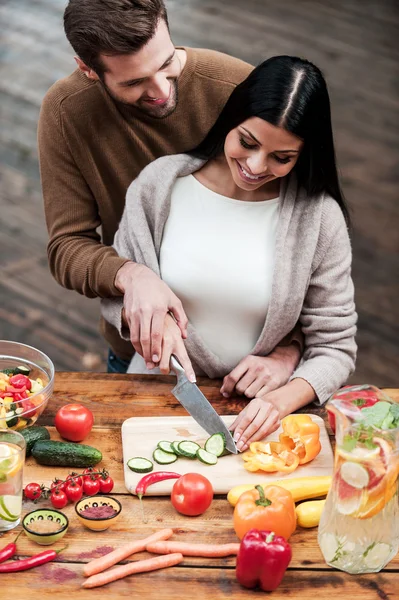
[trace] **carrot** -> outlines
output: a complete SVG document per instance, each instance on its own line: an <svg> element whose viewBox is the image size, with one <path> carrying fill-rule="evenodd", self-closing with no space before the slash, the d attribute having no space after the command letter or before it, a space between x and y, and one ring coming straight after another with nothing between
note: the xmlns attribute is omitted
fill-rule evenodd
<svg viewBox="0 0 399 600"><path fill-rule="evenodd" d="M117 549L99 558L93 560L86 564L83 569L83 574L87 577L101 572L133 554L145 550L147 544L170 538L173 534L173 529L163 529L141 540L136 540Z"/></svg>
<svg viewBox="0 0 399 600"><path fill-rule="evenodd" d="M157 542L147 543L146 550L149 552L159 554L165 554L178 552L186 556L209 557L223 557L231 555L237 555L240 545L239 543L221 544L196 544L171 541L161 541Z"/></svg>
<svg viewBox="0 0 399 600"><path fill-rule="evenodd" d="M123 565L121 565L104 573L97 574L84 581L82 585L83 588L91 588L98 587L136 573L148 572L176 565L177 564L184 560L183 554L175 553L173 554L159 556L149 559L136 561Z"/></svg>

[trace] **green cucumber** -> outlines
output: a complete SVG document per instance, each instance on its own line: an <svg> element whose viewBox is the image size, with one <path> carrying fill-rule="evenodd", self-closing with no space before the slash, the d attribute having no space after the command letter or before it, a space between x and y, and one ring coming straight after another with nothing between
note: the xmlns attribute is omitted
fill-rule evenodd
<svg viewBox="0 0 399 600"><path fill-rule="evenodd" d="M207 465L215 465L218 461L218 460L217 456L201 448L197 451L197 458L203 463Z"/></svg>
<svg viewBox="0 0 399 600"><path fill-rule="evenodd" d="M226 439L224 433L215 433L206 440L204 447L206 451L218 457L222 456L225 450L226 446Z"/></svg>
<svg viewBox="0 0 399 600"><path fill-rule="evenodd" d="M178 444L178 449L181 455L187 458L191 458L192 459L196 458L198 449L200 449L200 446L196 443L191 441L185 440Z"/></svg>
<svg viewBox="0 0 399 600"><path fill-rule="evenodd" d="M175 454L174 450L172 447L172 443L168 441L160 441L157 445L157 447L161 449L162 451Z"/></svg>
<svg viewBox="0 0 399 600"><path fill-rule="evenodd" d="M163 465L170 464L176 461L178 457L177 456L176 454L172 453L166 452L159 448L156 448L153 453L153 458L156 463Z"/></svg>
<svg viewBox="0 0 399 600"><path fill-rule="evenodd" d="M26 457L31 456L32 449L36 442L46 440L50 440L50 434L48 430L43 426L32 426L34 427L29 427L20 431L21 435L25 438L26 446Z"/></svg>
<svg viewBox="0 0 399 600"><path fill-rule="evenodd" d="M154 467L153 463L149 460L145 458L141 457L135 457L127 460L127 465L129 468L131 470L138 473L148 473L152 471Z"/></svg>
<svg viewBox="0 0 399 600"><path fill-rule="evenodd" d="M15 374L20 374L24 375L28 377L30 373L30 369L27 367L22 365L15 367Z"/></svg>
<svg viewBox="0 0 399 600"><path fill-rule="evenodd" d="M178 456L183 456L179 449L179 442L177 441L173 441L171 444L172 451Z"/></svg>
<svg viewBox="0 0 399 600"><path fill-rule="evenodd" d="M93 466L102 461L102 453L96 448L90 446L74 443L45 440L43 441L38 441L33 445L32 452L33 456L39 464L54 466L59 466L83 468Z"/></svg>

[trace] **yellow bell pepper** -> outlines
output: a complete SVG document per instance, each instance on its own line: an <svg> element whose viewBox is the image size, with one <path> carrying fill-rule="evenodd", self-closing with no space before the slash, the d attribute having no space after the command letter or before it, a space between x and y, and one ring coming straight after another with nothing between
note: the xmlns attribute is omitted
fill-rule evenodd
<svg viewBox="0 0 399 600"><path fill-rule="evenodd" d="M244 468L251 472L261 471L268 472L281 472L290 473L298 467L299 459L297 455L288 450L286 446L278 442L254 442L250 444L250 451L242 455L245 462Z"/></svg>
<svg viewBox="0 0 399 600"><path fill-rule="evenodd" d="M320 429L318 425L314 423L309 415L303 414L298 414L294 415L290 415L281 420L283 431L279 436L280 442L286 446L288 450L298 455L299 459L299 464L304 464L309 462L315 458L319 453L321 449L320 438Z"/></svg>
<svg viewBox="0 0 399 600"><path fill-rule="evenodd" d="M326 496L332 482L332 476L309 476L307 477L286 479L273 481L273 485L277 485L291 492L292 495L295 502ZM244 485L239 485L232 488L227 495L227 499L232 506L236 505L239 498L244 492L255 489L256 484L246 484ZM271 482L263 484L263 487L269 486Z"/></svg>
<svg viewBox="0 0 399 600"><path fill-rule="evenodd" d="M295 510L296 512L298 525L304 528L310 528L318 526L321 516L326 500L315 500L313 501L303 502L297 506Z"/></svg>

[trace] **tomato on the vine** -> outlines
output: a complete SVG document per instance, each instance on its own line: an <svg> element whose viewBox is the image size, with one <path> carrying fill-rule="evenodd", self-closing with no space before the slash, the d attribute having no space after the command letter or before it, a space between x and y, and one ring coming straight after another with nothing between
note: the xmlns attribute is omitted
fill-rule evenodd
<svg viewBox="0 0 399 600"><path fill-rule="evenodd" d="M101 477L99 480L101 493L105 493L106 494L111 492L114 486L114 482L112 478L109 476L105 477Z"/></svg>
<svg viewBox="0 0 399 600"><path fill-rule="evenodd" d="M79 442L84 440L91 431L94 421L93 413L89 409L82 405L77 403L73 403L61 407L56 414L55 419L55 426L60 435L67 440L74 442Z"/></svg>
<svg viewBox="0 0 399 600"><path fill-rule="evenodd" d="M82 486L77 483L76 481L72 480L67 483L65 490L65 493L69 501L73 502L77 502L78 501L82 498L83 494L83 490Z"/></svg>
<svg viewBox="0 0 399 600"><path fill-rule="evenodd" d="M83 487L83 483L84 477L80 474L75 472L71 472L67 477L66 482L66 484L71 481L73 481L77 483L80 487Z"/></svg>
<svg viewBox="0 0 399 600"><path fill-rule="evenodd" d="M100 472L94 467L89 467L85 469L84 468L83 475L88 475L92 476L93 479L99 479L101 476Z"/></svg>
<svg viewBox="0 0 399 600"><path fill-rule="evenodd" d="M24 490L24 494L27 499L32 500L37 500L41 497L42 493L42 486L37 483L30 483L25 486Z"/></svg>
<svg viewBox="0 0 399 600"><path fill-rule="evenodd" d="M193 473L189 473L180 477L174 484L171 495L171 501L175 509L180 513L187 516L197 516L203 514L209 507L213 498L213 489L209 480L205 477L199 474Z"/></svg>
<svg viewBox="0 0 399 600"><path fill-rule="evenodd" d="M100 490L100 481L97 479L92 479L92 478L88 476L84 478L83 485L83 491L85 495L92 496L97 494Z"/></svg>
<svg viewBox="0 0 399 600"><path fill-rule="evenodd" d="M55 487L56 488L62 491L65 491L66 483L66 482L60 479L56 478L52 481L50 488L52 491Z"/></svg>
<svg viewBox="0 0 399 600"><path fill-rule="evenodd" d="M66 494L64 491L57 489L53 489L50 496L50 501L54 508L59 509L64 508L68 503L68 499Z"/></svg>

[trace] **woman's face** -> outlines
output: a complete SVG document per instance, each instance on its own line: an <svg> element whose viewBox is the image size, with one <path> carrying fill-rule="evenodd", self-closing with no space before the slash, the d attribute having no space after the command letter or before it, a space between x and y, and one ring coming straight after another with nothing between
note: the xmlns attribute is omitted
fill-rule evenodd
<svg viewBox="0 0 399 600"><path fill-rule="evenodd" d="M294 167L298 159L303 146L303 141L283 128L274 126L259 117L252 117L230 131L225 140L224 151L234 182L240 188L247 191L254 191L273 180L286 176Z"/></svg>

